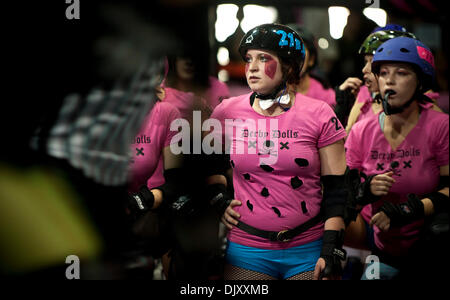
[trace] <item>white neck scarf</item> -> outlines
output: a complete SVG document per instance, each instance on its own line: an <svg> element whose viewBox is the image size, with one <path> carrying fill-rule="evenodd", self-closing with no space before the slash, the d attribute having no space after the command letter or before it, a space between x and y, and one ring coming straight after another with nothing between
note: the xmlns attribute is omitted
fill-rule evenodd
<svg viewBox="0 0 450 300"><path fill-rule="evenodd" d="M259 100L259 105L262 110L266 110L272 106L276 103L287 105L290 101L289 93L287 93L275 99L273 99Z"/></svg>

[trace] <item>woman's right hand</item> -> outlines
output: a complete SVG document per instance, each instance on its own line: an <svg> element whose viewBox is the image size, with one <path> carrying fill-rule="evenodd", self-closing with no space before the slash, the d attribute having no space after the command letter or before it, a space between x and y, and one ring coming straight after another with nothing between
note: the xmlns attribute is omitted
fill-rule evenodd
<svg viewBox="0 0 450 300"><path fill-rule="evenodd" d="M236 206L238 206L242 205L241 201L234 199L230 202L230 203L228 207L226 209L221 219L222 223L229 229L233 229L233 225L237 225L238 223L238 219L240 218L240 214L236 212L233 208Z"/></svg>
<svg viewBox="0 0 450 300"><path fill-rule="evenodd" d="M374 176L370 183L370 190L373 195L378 196L383 196L387 195L394 182L395 184L395 179L391 177L395 174L391 171L388 172L383 174L381 174Z"/></svg>
<svg viewBox="0 0 450 300"><path fill-rule="evenodd" d="M348 77L339 87L339 89L343 91L347 89L350 89L351 93L356 97L362 84L363 84L363 81L358 78L354 77Z"/></svg>

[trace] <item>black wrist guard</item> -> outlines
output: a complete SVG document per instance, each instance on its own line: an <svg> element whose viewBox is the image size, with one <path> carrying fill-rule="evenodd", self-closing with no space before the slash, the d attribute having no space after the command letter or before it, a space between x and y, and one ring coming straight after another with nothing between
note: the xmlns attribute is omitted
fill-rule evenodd
<svg viewBox="0 0 450 300"><path fill-rule="evenodd" d="M231 168L230 159L230 158L229 154L219 154L211 153L213 154L205 155L204 158L204 166L205 170L204 172L206 176L219 175L224 175L229 168Z"/></svg>
<svg viewBox="0 0 450 300"><path fill-rule="evenodd" d="M438 187L438 191L439 190L443 189L447 187L448 189L449 185L449 177L448 175L444 176L442 176L441 174L439 183Z"/></svg>
<svg viewBox="0 0 450 300"><path fill-rule="evenodd" d="M356 221L358 213L361 211L357 207L357 197L359 192L359 188L361 181L358 169L351 169L347 167L345 175L345 183L348 189L348 196L345 208L345 212L344 217L345 226L347 227L350 222Z"/></svg>
<svg viewBox="0 0 450 300"><path fill-rule="evenodd" d="M433 204L434 213L448 212L449 210L449 204L450 200L449 197L439 192L435 192L424 195L423 198L429 198Z"/></svg>
<svg viewBox="0 0 450 300"><path fill-rule="evenodd" d="M322 250L320 256L324 259L326 264L320 275L320 279L324 277L337 276L342 276L342 268L341 261L346 260L346 251L342 248L344 240L344 230L339 231L333 230L324 230Z"/></svg>
<svg viewBox="0 0 450 300"><path fill-rule="evenodd" d="M335 86L336 105L334 111L339 120L342 124L345 124L345 120L348 116L353 105L355 101L355 97L354 96L350 91L349 89L343 90L343 91L339 89L338 85L336 88Z"/></svg>
<svg viewBox="0 0 450 300"><path fill-rule="evenodd" d="M163 197L163 203L168 205L178 200L180 196L186 193L186 188L183 180L185 174L184 169L180 168L171 168L173 169L168 169L164 171L163 176L164 174L165 183L160 186L154 188L162 191Z"/></svg>
<svg viewBox="0 0 450 300"><path fill-rule="evenodd" d="M381 199L381 196L377 196L373 194L372 193L370 189L370 184L373 179L376 175L372 175L368 176L361 172L361 178L362 176L365 180L366 181L360 183L358 189L358 191L356 197L356 204L363 206L376 202Z"/></svg>
<svg viewBox="0 0 450 300"><path fill-rule="evenodd" d="M379 211L383 211L390 219L390 224L393 226L401 226L407 224L424 217L424 206L420 199L414 194L409 194L408 199L406 203L397 204L393 204L387 201L380 207Z"/></svg>
<svg viewBox="0 0 450 300"><path fill-rule="evenodd" d="M232 198L228 193L225 185L221 184L214 184L212 185L208 185L205 192L206 198L211 206L213 207L220 217L223 215L227 207L228 207L232 200Z"/></svg>
<svg viewBox="0 0 450 300"><path fill-rule="evenodd" d="M155 199L153 194L146 185L140 187L138 192L130 195L128 197L128 208L133 216L137 216L146 212L152 208L154 204Z"/></svg>

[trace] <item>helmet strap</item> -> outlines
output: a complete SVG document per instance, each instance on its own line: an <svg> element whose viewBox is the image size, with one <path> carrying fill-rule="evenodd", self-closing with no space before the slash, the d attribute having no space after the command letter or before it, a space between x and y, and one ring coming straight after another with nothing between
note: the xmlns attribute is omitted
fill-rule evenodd
<svg viewBox="0 0 450 300"><path fill-rule="evenodd" d="M255 92L257 98L261 100L274 99L275 99L279 92L285 89L286 87L286 81L283 80L281 83L272 93L268 94L259 94Z"/></svg>
<svg viewBox="0 0 450 300"><path fill-rule="evenodd" d="M392 107L388 102L389 93L385 93L385 97L381 97L382 106L384 111L386 115L389 115L398 114L402 112L408 107L410 106L415 99L419 96L420 96L420 92L417 88L415 92L413 95L410 100L409 99L406 103L399 107Z"/></svg>

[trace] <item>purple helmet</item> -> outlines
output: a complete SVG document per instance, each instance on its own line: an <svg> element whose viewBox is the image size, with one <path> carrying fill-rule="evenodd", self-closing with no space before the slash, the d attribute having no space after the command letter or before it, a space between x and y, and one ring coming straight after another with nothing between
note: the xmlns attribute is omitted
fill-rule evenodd
<svg viewBox="0 0 450 300"><path fill-rule="evenodd" d="M435 72L434 57L430 49L423 43L415 39L407 37L397 37L387 41L378 47L374 55L372 63L372 69L373 73L378 74L379 72L381 63L386 62L402 62L411 64L416 67L419 72L418 76L419 76L424 91L432 87L435 77Z"/></svg>
<svg viewBox="0 0 450 300"><path fill-rule="evenodd" d="M402 25L395 24L391 23L393 24L387 24L386 26L382 27L377 27L371 32L374 33L380 31L393 31L408 32L405 27L401 26Z"/></svg>

